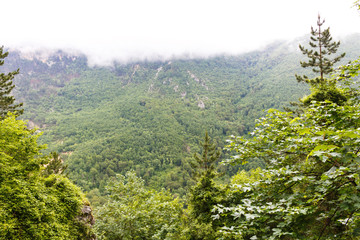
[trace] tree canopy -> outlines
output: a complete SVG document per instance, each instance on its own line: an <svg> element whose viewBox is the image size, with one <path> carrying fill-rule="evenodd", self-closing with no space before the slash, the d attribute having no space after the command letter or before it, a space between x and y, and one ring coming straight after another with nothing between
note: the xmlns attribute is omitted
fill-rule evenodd
<svg viewBox="0 0 360 240"><path fill-rule="evenodd" d="M182 211L182 206L178 199L173 199L173 196L168 192L151 190L145 189L144 180L136 176L135 171L130 171L123 175L118 175L110 181L107 187L110 194L110 198L108 202L98 209L96 217L97 217L95 228L99 239L107 239L111 240L120 239L174 239L179 237L179 231L181 222L180 219Z"/></svg>
<svg viewBox="0 0 360 240"><path fill-rule="evenodd" d="M22 103L16 104L15 103L15 98L11 93L15 86L12 81L15 75L19 74L19 69L15 70L17 71L13 71L6 74L7 73L0 73L0 119L5 117L6 116L8 112L16 112L18 116L19 115L23 113L23 109L19 109L21 108L23 104ZM0 66L4 65L4 59L8 56L8 52L4 52L4 46L0 47Z"/></svg>
<svg viewBox="0 0 360 240"><path fill-rule="evenodd" d="M359 176L360 168L360 117L360 105L357 78L360 70L359 59L339 68L335 76L323 81L331 84L345 97L344 101L336 101L331 94L316 99L313 94L322 89L315 85L312 85L311 101L304 105L301 112L283 112L273 109L269 110L267 116L258 120L255 130L251 133L251 137L240 137L232 136L226 149L235 153L227 162L233 164L244 164L255 159L262 159L266 164L266 168L252 173L248 179L237 177L238 181L233 181L228 202L224 205L219 204L215 207L213 218L222 220L227 225L221 229L223 236L238 239L359 239L360 233L360 180ZM313 79L309 79L308 83L315 84L322 76ZM325 89L329 93L329 88Z"/></svg>
<svg viewBox="0 0 360 240"><path fill-rule="evenodd" d="M235 136L230 142L229 149L234 150L240 153L232 158L231 162L243 163L255 157L263 158L267 163L267 167L262 173L265 177L257 181L244 183L234 186L238 191L242 192L242 203L228 208L219 207L217 212L228 211L234 216L233 231L238 233L245 238L255 236L261 239L280 239L286 235L291 239L354 239L359 236L360 219L359 174L360 168L358 155L360 147L358 139L360 135L358 130L360 122L358 117L360 113L360 107L358 103L350 106L340 106L329 102L315 103L299 116L293 114L272 110L266 118L261 119L250 140Z"/></svg>
<svg viewBox="0 0 360 240"><path fill-rule="evenodd" d="M0 121L0 220L0 239L14 240L23 239L55 239L59 240L78 239L93 239L93 235L90 227L93 221L89 204L80 189L69 181L65 176L58 174L44 174L45 165L49 163L50 157L41 154L40 151L45 147L37 144L38 135L35 130L30 130L26 127L26 123L20 120L16 120L14 115L10 114L4 119Z"/></svg>

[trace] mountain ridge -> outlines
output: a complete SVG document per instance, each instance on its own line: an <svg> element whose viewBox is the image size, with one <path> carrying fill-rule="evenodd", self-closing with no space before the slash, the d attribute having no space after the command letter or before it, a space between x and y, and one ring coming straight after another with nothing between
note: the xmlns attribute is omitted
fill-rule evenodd
<svg viewBox="0 0 360 240"><path fill-rule="evenodd" d="M228 135L244 135L253 128L255 119L264 115L263 109L276 108L280 109L308 93L307 87L296 82L294 74L303 74L304 70L300 66L299 61L303 58L298 51L293 51L294 43L276 42L265 49L236 56L220 56L204 59L186 59L163 61L141 61L124 64L114 62L112 66L89 66L85 55L72 56L61 50L55 54L37 58L21 57L21 53L12 51L6 61L3 71L13 70L19 68L21 73L15 79L16 87L14 93L17 99L25 103L25 113L23 117L33 126L38 126L44 133L40 140L49 145L49 151L59 151L67 163L70 178L87 191L93 197L104 193L107 179L132 168L154 188L166 188L180 194L185 194L185 188L192 183L191 176L191 168L192 154L200 151L199 144L206 129L219 147L223 147ZM359 44L354 37L344 48L352 49L347 58L359 53ZM248 169L262 164L255 161L243 167ZM226 171L229 176L239 169L228 167ZM226 158L226 153L223 153L222 159Z"/></svg>

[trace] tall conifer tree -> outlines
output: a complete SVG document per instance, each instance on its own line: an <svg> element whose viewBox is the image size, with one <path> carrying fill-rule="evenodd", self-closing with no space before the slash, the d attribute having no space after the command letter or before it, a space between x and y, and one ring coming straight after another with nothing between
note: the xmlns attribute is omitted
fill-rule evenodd
<svg viewBox="0 0 360 240"><path fill-rule="evenodd" d="M194 154L194 159L197 161L194 163L190 163L193 168L194 177L198 177L203 175L208 171L213 171L215 168L215 164L216 162L219 158L221 153L214 143L212 143L207 131L205 133L204 142L201 143L202 148L203 148L201 156L197 153Z"/></svg>
<svg viewBox="0 0 360 240"><path fill-rule="evenodd" d="M316 30L311 26L311 35L309 44L312 49L307 49L300 44L299 47L303 54L307 56L310 59L306 62L301 61L300 63L303 68L311 67L314 72L319 75L314 78L310 78L305 75L301 76L295 75L298 82L305 82L311 86L311 94L300 100L301 104L295 103L291 104L295 106L302 106L302 107L310 105L312 101L316 101L320 102L325 101L330 101L342 105L348 99L344 91L337 87L337 80L327 78L334 70L334 64L340 61L345 55L344 53L332 58L332 55L336 53L340 45L340 41L337 42L333 41L330 32L330 28L323 30L322 27L325 21L320 19L322 18L318 14L317 26Z"/></svg>
<svg viewBox="0 0 360 240"><path fill-rule="evenodd" d="M46 166L43 173L44 173L45 176L48 176L52 174L64 174L64 171L67 169L68 165L64 164L64 162L61 158L59 154L56 152L51 152L50 155L50 160L48 164Z"/></svg>
<svg viewBox="0 0 360 240"><path fill-rule="evenodd" d="M311 28L311 35L309 44L312 49L310 50L299 44L300 51L309 58L308 62L299 62L303 68L312 67L313 72L320 74L320 76L313 79L309 79L306 75L302 76L296 75L296 79L300 82L305 82L314 85L322 84L326 82L325 76L332 73L334 71L333 67L335 63L339 62L345 55L344 53L331 59L329 56L336 53L340 44L340 41L336 42L332 41L332 38L330 32L330 27L322 31L322 26L326 20L321 20L320 15L318 15L317 25L317 29Z"/></svg>
<svg viewBox="0 0 360 240"><path fill-rule="evenodd" d="M15 100L14 96L11 95L11 91L13 90L15 86L12 81L15 75L19 74L19 69L15 70L17 71L10 72L6 74L4 73L0 73L0 119L2 119L6 116L8 112L16 112L17 116L23 113L23 109L19 109L19 107L22 107L23 103L15 104ZM0 47L0 65L1 67L4 63L4 59L8 56L8 52L4 52L4 46Z"/></svg>
<svg viewBox="0 0 360 240"><path fill-rule="evenodd" d="M213 207L221 202L225 191L214 181L218 174L215 168L216 167L216 163L219 159L221 153L216 144L212 142L206 130L205 134L204 141L200 143L202 150L201 154L194 154L194 158L197 162L191 164L194 170L194 177L197 181L196 185L191 188L189 194L188 204L190 216L190 224L188 232L189 236L186 237L186 239L212 240L217 239L217 228L219 227L216 222L212 221L211 215Z"/></svg>

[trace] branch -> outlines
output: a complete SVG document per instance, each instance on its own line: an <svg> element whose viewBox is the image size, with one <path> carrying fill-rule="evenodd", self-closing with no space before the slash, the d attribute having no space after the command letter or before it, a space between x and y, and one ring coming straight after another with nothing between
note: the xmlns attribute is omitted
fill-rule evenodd
<svg viewBox="0 0 360 240"><path fill-rule="evenodd" d="M339 208L340 207L337 207L331 217L326 220L328 220L321 233L318 239L319 240L320 240L327 227L330 225L331 220L335 215L337 211Z"/></svg>

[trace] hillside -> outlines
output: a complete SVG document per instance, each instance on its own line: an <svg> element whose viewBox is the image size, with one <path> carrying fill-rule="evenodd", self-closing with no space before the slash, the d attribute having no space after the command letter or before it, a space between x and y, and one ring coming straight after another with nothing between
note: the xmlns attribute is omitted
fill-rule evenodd
<svg viewBox="0 0 360 240"><path fill-rule="evenodd" d="M85 55L72 55L62 51L56 52L47 56L34 55L25 55L16 51L11 51L3 71L20 68L21 74L16 77L16 97L25 104L24 119L29 119L29 126L37 127L44 132L41 141L48 144L49 151L59 151L69 166L68 172L71 179L89 193L91 198L104 192L104 187L108 178L133 168L150 185L156 188L167 188L181 195L185 193L185 189L192 181L190 177L191 171L190 163L193 153L200 151L199 144L206 130L221 148L229 135L244 135L254 127L255 119L264 115L263 109L275 108L280 109L307 93L306 86L297 83L293 74L303 74L299 61L303 58L296 49L299 42L277 42L262 50L237 56L221 56L205 59L179 59L163 62L146 61L123 64L115 62L111 67L94 66L89 68ZM360 45L357 41L358 36L353 36L344 40L340 52L352 52L348 59L360 54ZM229 167L225 169L228 176L235 173L238 169ZM246 164L245 169L254 167Z"/></svg>

